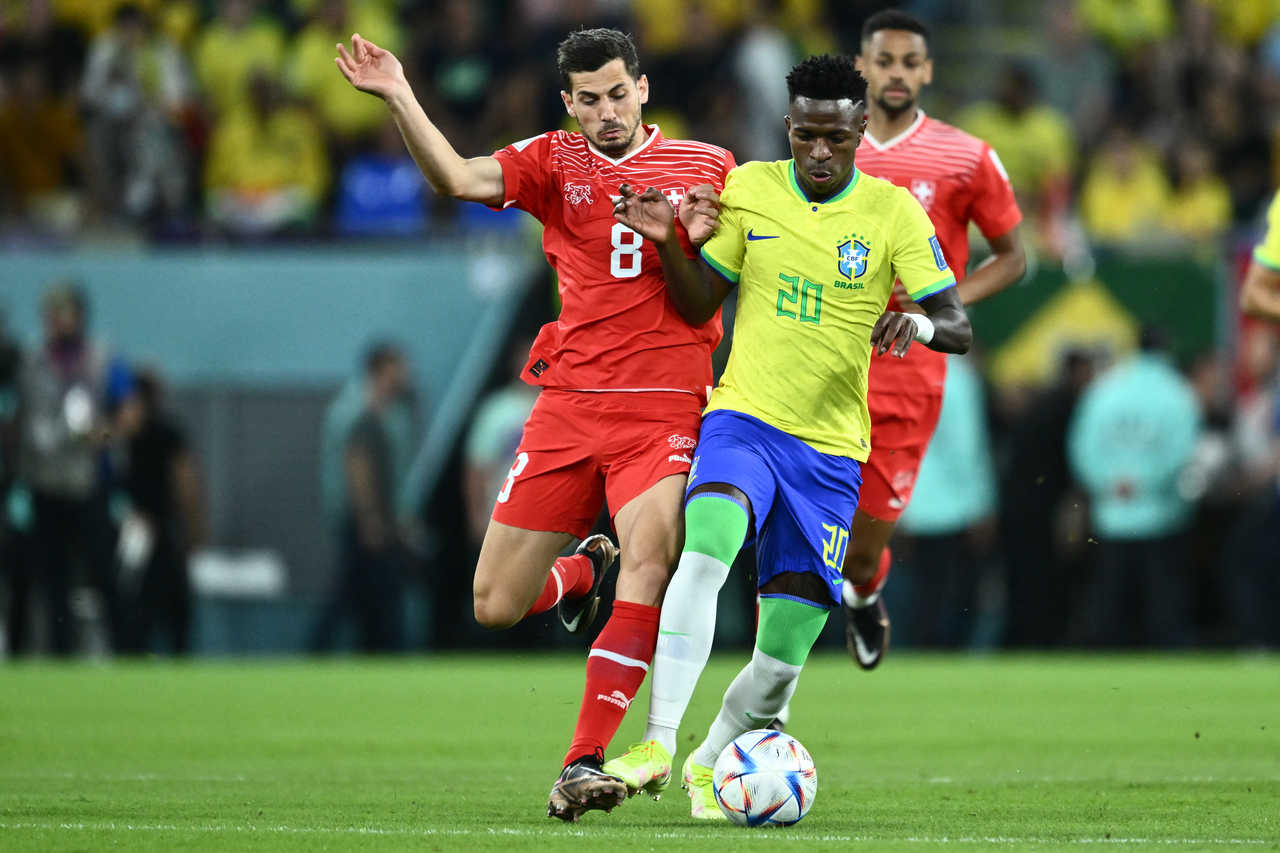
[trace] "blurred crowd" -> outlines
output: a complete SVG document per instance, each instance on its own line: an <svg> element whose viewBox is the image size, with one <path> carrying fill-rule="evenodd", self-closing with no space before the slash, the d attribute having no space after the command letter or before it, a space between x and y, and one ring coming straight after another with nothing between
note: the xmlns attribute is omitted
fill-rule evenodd
<svg viewBox="0 0 1280 853"><path fill-rule="evenodd" d="M1280 0L1002 0L998 2L753 0L0 0L0 241L9 246L108 240L180 241L422 237L519 228L520 217L433 197L378 100L352 90L333 66L334 45L356 32L398 54L427 112L463 155L479 154L566 122L553 60L555 44L575 25L624 27L636 35L653 93L643 115L665 132L729 146L739 160L784 158L785 71L806 53L855 50L862 20L887 5L906 7L932 23L935 76L924 109L991 142L1009 171L1036 254L1070 269L1096 245L1120 244L1136 255L1192 252L1228 269L1233 235L1249 242L1280 177ZM1146 327L1134 352L1081 346L1062 351L1055 379L1043 387L988 383L981 353L952 361L942 419L894 547L895 573L887 593L897 642L938 647L1183 644L1279 645L1280 436L1277 397L1280 338L1274 327L1226 322L1215 351L1178 363L1162 330ZM0 326L0 583L10 652L37 640L57 653L86 647L76 631L95 607L112 649L185 651L193 640L189 556L209 540L194 449L164 403L161 377L99 343L83 289L59 283L44 298L44 338L22 349ZM318 605L310 646L320 651L353 625L356 647L372 651L404 649L407 578L434 554L435 644L471 642L469 570L535 392L517 379L529 331L555 311L541 298L513 339L436 495L427 496L419 522L448 530L452 550L425 549L397 493L417 441L404 355L391 344L371 345L359 370L331 401L323 427L322 489L338 561L329 598Z"/></svg>
<svg viewBox="0 0 1280 853"><path fill-rule="evenodd" d="M333 66L334 46L355 31L398 54L428 113L463 155L477 155L566 122L553 61L555 43L577 25L625 27L636 35L653 93L645 114L668 133L725 145L742 161L787 156L779 118L785 111L784 74L803 54L857 50L857 30L867 15L890 4L905 7L932 23L937 75L925 107L991 142L1005 164L1041 250L1067 257L1089 241L1210 244L1233 224L1254 219L1280 169L1280 5L1274 0L1078 0L1049 4L1020 0L987 3L790 0L138 0L8 0L0 5L0 228L9 243L100 236L176 239L422 235L437 229L507 229L514 218L437 200L424 187L380 101L351 89Z"/></svg>

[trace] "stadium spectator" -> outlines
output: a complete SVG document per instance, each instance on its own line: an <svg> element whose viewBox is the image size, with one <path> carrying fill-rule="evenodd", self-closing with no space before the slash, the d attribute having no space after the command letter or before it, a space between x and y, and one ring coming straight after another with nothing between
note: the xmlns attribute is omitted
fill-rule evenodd
<svg viewBox="0 0 1280 853"><path fill-rule="evenodd" d="M1175 15L1171 0L1079 0L1078 6L1081 17L1090 30L1107 41L1113 49L1122 54L1132 53L1157 42L1172 33L1175 23Z"/></svg>
<svg viewBox="0 0 1280 853"><path fill-rule="evenodd" d="M1079 348L1065 351L1056 381L1048 388L1022 393L1005 393L1001 408L1003 420L1000 534L1006 563L1007 617L1005 640L1008 645L1043 647L1063 642L1083 578L1073 569L1071 555L1062 542L1062 532L1071 513L1071 481L1066 452L1066 431L1081 394L1095 375L1095 355Z"/></svg>
<svg viewBox="0 0 1280 853"><path fill-rule="evenodd" d="M905 538L895 545L895 556L900 555L899 580L910 593L910 607L903 607L904 637L913 645L958 648L967 645L973 636L978 587L991 556L998 499L981 376L965 357L948 356L943 401L938 423L920 467L912 499L899 522ZM953 483L965 483L965 499L955 501Z"/></svg>
<svg viewBox="0 0 1280 853"><path fill-rule="evenodd" d="M408 370L403 353L391 343L375 343L368 349L364 361L365 374L360 409L342 443L343 484L342 489L344 509L339 523L340 565L336 587L312 634L312 650L332 649L341 623L349 616L355 619L357 649L363 652L391 652L404 650L404 550L397 510L397 489L407 464L406 455L397 451L397 436L393 413L408 393ZM333 427L344 418L341 410L334 412Z"/></svg>
<svg viewBox="0 0 1280 853"><path fill-rule="evenodd" d="M68 597L78 569L89 583L97 587L109 618L114 619L114 586L110 579L110 533L100 459L108 408L126 392L131 382L126 368L88 334L88 300L81 288L65 284L52 288L44 298L45 339L41 348L31 354L23 370L20 386L21 410L18 476L31 510L30 559L22 561L20 589L37 582L43 588L49 640L56 655L71 654L77 642ZM22 650L25 637L15 634L14 651ZM25 594L18 606L25 607Z"/></svg>
<svg viewBox="0 0 1280 853"><path fill-rule="evenodd" d="M12 53L33 57L42 70L46 85L56 99L72 95L85 59L86 41L84 33L65 19L65 3L54 4L54 0L26 0L22 3L9 5L6 10L8 28L0 28L0 56L8 56Z"/></svg>
<svg viewBox="0 0 1280 853"><path fill-rule="evenodd" d="M137 220L152 216L177 216L183 212L189 189L189 153L181 135L181 120L191 105L192 87L184 58L175 43L155 32L151 22L138 4L124 3L116 10L112 26L91 42L80 93L86 113L90 188L97 213L111 220L122 216Z"/></svg>
<svg viewBox="0 0 1280 853"><path fill-rule="evenodd" d="M1163 226L1179 240L1212 245L1232 224L1232 201L1229 189L1215 171L1211 151L1200 141L1188 138L1182 141L1175 150L1173 191L1166 204L1163 216Z"/></svg>
<svg viewBox="0 0 1280 853"><path fill-rule="evenodd" d="M376 131L386 119L382 104L351 88L333 66L334 45L356 32L394 52L401 44L401 29L384 4L370 0L313 0L309 21L293 40L286 62L286 83L290 92L307 100L315 110L323 126L340 150L348 151L360 140Z"/></svg>
<svg viewBox="0 0 1280 853"><path fill-rule="evenodd" d="M335 220L338 233L345 236L398 237L423 235L427 226L427 199L426 184L416 164L406 151L396 125L388 118L379 132L376 150L355 155L347 161L338 180Z"/></svg>
<svg viewBox="0 0 1280 853"><path fill-rule="evenodd" d="M445 0L442 9L433 11L428 22L419 28L427 37L413 52L414 63L428 93L426 107L431 115L438 116L443 132L465 151L489 148L494 138L492 130L494 102L499 94L495 82L501 77L504 58L492 50L491 29L485 17L485 7L469 0Z"/></svg>
<svg viewBox="0 0 1280 853"><path fill-rule="evenodd" d="M1116 127L1109 135L1103 147L1093 162L1084 180L1080 195L1081 217L1091 237L1103 243L1126 243L1150 240L1159 227L1170 197L1170 187L1158 156L1125 129Z"/></svg>
<svg viewBox="0 0 1280 853"><path fill-rule="evenodd" d="M80 197L74 188L83 172L83 142L81 126L74 102L52 90L44 65L34 52L21 55L11 75L0 81L0 216L14 216L36 227L66 233L77 228L81 217Z"/></svg>
<svg viewBox="0 0 1280 853"><path fill-rule="evenodd" d="M1037 73L1038 88L1043 93L1046 105L1070 119L1077 141L1083 149L1093 149L1109 118L1115 62L1107 51L1084 29L1079 11L1073 2L1049 4L1044 11L1044 30L1040 48L1030 59Z"/></svg>
<svg viewBox="0 0 1280 853"><path fill-rule="evenodd" d="M776 131L777 116L786 114L788 107L785 87L781 82L798 57L779 20L782 10L780 0L756 0L748 5L744 30L733 50L731 59L739 91L753 94L742 101L743 119L739 145L734 146L735 154L741 161L786 159L788 153L785 142Z"/></svg>
<svg viewBox="0 0 1280 853"><path fill-rule="evenodd" d="M125 472L122 484L130 507L121 527L117 554L121 569L121 603L120 651L138 654L150 653L158 628L171 652L182 655L190 651L192 599L188 570L189 555L204 542L206 525L197 461L182 428L164 408L161 379L153 370L138 372L132 390L123 400L114 419L118 435L125 440Z"/></svg>
<svg viewBox="0 0 1280 853"><path fill-rule="evenodd" d="M265 72L253 70L248 81L248 104L222 119L214 130L205 167L207 215L221 230L235 237L258 237L299 231L314 223L330 176L327 155L318 129L305 109L285 104L279 82Z"/></svg>
<svg viewBox="0 0 1280 853"><path fill-rule="evenodd" d="M1037 218L1042 229L1053 227L1069 199L1070 177L1076 158L1076 147L1068 119L1055 109L1041 102L1030 66L1014 61L1002 69L993 100L976 102L956 117L958 126L990 144L1002 161L1021 208L1027 216Z"/></svg>
<svg viewBox="0 0 1280 853"><path fill-rule="evenodd" d="M197 37L193 54L195 75L204 96L216 114L227 115L246 105L249 100L249 79L253 71L262 70L275 78L283 69L285 38L283 30L278 22L259 12L259 0L220 0L218 16L205 27Z"/></svg>
<svg viewBox="0 0 1280 853"><path fill-rule="evenodd" d="M1072 471L1089 496L1092 530L1099 541L1096 573L1091 581L1086 632L1090 640L1099 644L1181 646L1193 641L1191 620L1192 592L1182 537L1194 506L1187 498L1183 474L1191 460L1202 428L1202 412L1192 387L1171 362L1163 332L1149 328L1143 331L1139 352L1116 365L1085 390L1068 429L1068 453Z"/></svg>

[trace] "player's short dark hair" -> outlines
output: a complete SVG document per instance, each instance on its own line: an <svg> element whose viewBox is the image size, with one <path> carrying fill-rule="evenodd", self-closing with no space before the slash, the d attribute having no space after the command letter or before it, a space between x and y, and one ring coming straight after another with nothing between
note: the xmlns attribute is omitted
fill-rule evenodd
<svg viewBox="0 0 1280 853"><path fill-rule="evenodd" d="M366 349L363 361L366 375L370 377L377 376L386 366L403 360L403 353L397 345L389 341L376 341Z"/></svg>
<svg viewBox="0 0 1280 853"><path fill-rule="evenodd" d="M595 71L614 59L622 59L629 76L637 80L640 75L639 60L635 45L630 35L617 29L607 28L592 28L573 31L558 45L556 55L557 67L566 91L571 89L570 73Z"/></svg>
<svg viewBox="0 0 1280 853"><path fill-rule="evenodd" d="M787 76L789 100L793 101L800 96L816 100L834 100L849 99L857 103L865 98L865 82L855 67L853 60L846 56L825 54L820 56L810 56L794 67Z"/></svg>
<svg viewBox="0 0 1280 853"><path fill-rule="evenodd" d="M877 32L883 30L898 30L918 33L928 43L930 36L929 28L924 22L910 13L897 9L886 9L872 15L865 20L861 32L861 43L865 44Z"/></svg>

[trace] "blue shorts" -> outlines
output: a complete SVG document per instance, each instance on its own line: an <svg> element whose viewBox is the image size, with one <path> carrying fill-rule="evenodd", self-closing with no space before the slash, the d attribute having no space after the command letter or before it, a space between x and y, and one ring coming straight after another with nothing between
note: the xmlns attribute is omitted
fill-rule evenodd
<svg viewBox="0 0 1280 853"><path fill-rule="evenodd" d="M861 481L861 464L852 458L821 453L800 440L747 414L726 410L714 410L704 417L685 495L701 485L718 482L733 485L746 494L751 503L755 521L758 585L763 586L782 572L817 574L827 585L833 606L842 602L842 567L849 536L848 528L856 509Z"/></svg>

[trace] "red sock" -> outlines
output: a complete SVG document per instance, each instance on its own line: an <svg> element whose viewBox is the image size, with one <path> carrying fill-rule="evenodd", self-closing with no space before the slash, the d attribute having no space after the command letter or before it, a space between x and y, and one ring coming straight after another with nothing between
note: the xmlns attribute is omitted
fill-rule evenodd
<svg viewBox="0 0 1280 853"><path fill-rule="evenodd" d="M594 579L592 564L589 557L583 553L571 556L558 558L552 567L541 594L526 614L526 616L542 613L551 609L564 597L575 597L586 595L591 589Z"/></svg>
<svg viewBox="0 0 1280 853"><path fill-rule="evenodd" d="M565 765L586 755L602 755L624 718L627 708L639 690L652 660L657 640L660 609L631 602L615 601L611 616L591 648L586 665L586 686L573 740L565 759Z"/></svg>
<svg viewBox="0 0 1280 853"><path fill-rule="evenodd" d="M888 546L882 550L877 571L871 580L864 584L854 586L855 593L864 598L882 590L887 580L891 563L891 550Z"/></svg>

